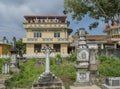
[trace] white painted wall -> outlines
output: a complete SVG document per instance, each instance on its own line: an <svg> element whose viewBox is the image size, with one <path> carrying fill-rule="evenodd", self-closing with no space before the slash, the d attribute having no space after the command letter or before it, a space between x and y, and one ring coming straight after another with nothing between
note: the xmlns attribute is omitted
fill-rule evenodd
<svg viewBox="0 0 120 89"><path fill-rule="evenodd" d="M88 46L88 48L92 49L90 48L98 49L98 45L96 44L87 44Z"/></svg>

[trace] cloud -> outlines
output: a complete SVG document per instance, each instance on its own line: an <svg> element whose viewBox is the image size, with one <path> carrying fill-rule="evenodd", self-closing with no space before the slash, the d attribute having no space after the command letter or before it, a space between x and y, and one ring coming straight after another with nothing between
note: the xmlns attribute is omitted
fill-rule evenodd
<svg viewBox="0 0 120 89"><path fill-rule="evenodd" d="M24 20L23 16L25 15L32 14L44 14L42 15L47 14L62 14L62 12L64 8L64 0L43 0L45 1L41 0L0 0L0 38L1 40L3 36L5 36L11 40L12 37L14 36L19 39L20 38L25 37L25 29L23 28L23 24L22 24Z"/></svg>

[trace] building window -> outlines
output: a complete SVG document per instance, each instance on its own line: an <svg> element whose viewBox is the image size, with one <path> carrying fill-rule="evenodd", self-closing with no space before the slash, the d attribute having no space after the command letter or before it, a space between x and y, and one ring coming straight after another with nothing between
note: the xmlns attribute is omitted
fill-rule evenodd
<svg viewBox="0 0 120 89"><path fill-rule="evenodd" d="M54 48L56 52L60 52L60 44L54 44L53 47Z"/></svg>
<svg viewBox="0 0 120 89"><path fill-rule="evenodd" d="M42 36L41 32L34 32L34 38L37 38Z"/></svg>
<svg viewBox="0 0 120 89"><path fill-rule="evenodd" d="M36 53L41 52L41 44L34 44L34 52Z"/></svg>
<svg viewBox="0 0 120 89"><path fill-rule="evenodd" d="M60 32L54 32L54 37L60 37Z"/></svg>

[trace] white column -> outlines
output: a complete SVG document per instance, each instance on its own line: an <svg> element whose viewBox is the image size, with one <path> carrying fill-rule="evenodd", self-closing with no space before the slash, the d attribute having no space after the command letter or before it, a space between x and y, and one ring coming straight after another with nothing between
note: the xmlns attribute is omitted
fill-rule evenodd
<svg viewBox="0 0 120 89"><path fill-rule="evenodd" d="M114 44L114 49L118 48L117 47L117 46L118 45Z"/></svg>
<svg viewBox="0 0 120 89"><path fill-rule="evenodd" d="M46 68L45 72L48 73L50 72L50 67L49 54L49 49L47 49L46 52Z"/></svg>
<svg viewBox="0 0 120 89"><path fill-rule="evenodd" d="M101 49L104 49L103 44L101 44Z"/></svg>

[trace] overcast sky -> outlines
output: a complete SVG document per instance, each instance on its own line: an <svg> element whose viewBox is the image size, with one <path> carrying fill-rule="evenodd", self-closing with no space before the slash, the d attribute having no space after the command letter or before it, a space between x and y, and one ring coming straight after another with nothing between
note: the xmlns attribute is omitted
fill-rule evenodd
<svg viewBox="0 0 120 89"><path fill-rule="evenodd" d="M64 9L64 0L0 0L0 39L2 39L4 35L5 36L10 40L15 36L17 39L25 37L26 32L24 28L23 29L23 24L22 24L24 20L23 16L25 15L32 14L44 14L42 15L47 14L64 14L62 13ZM74 29L74 30L80 27L85 27L87 26L86 21L87 20L87 23L90 23L89 18L86 18L86 19L82 19L84 20L82 21L78 24L77 24L73 21L71 19L71 23L70 27ZM87 31L92 34L93 33L95 32ZM96 33L97 35L97 32Z"/></svg>

